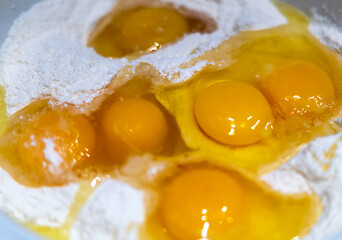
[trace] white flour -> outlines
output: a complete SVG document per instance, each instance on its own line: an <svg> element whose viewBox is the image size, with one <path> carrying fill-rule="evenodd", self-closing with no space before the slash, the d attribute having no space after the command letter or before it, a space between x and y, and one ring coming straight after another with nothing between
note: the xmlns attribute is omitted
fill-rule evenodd
<svg viewBox="0 0 342 240"><path fill-rule="evenodd" d="M312 34L313 34L323 43L333 50L341 54L342 56L342 28L340 28L334 25L326 18L319 15L315 14L310 24L309 28Z"/></svg>
<svg viewBox="0 0 342 240"><path fill-rule="evenodd" d="M0 211L22 222L38 225L53 227L60 227L65 221L73 201L75 195L79 188L79 184L72 184L62 187L57 187L29 188L22 185L13 180L10 175L0 168Z"/></svg>
<svg viewBox="0 0 342 240"><path fill-rule="evenodd" d="M112 180L108 180L100 185L95 191L81 211L76 221L72 227L70 233L70 238L73 240L91 240L95 239L108 240L129 240L138 239L140 226L145 220L145 200L144 191L138 190L123 182Z"/></svg>
<svg viewBox="0 0 342 240"><path fill-rule="evenodd" d="M170 46L131 62L124 58L118 59L107 59L97 55L92 49L86 47L88 36L98 21L115 6L117 0L47 0L37 5L18 19L12 28L0 54L0 84L5 86L8 114L13 113L40 97L51 96L59 101L79 105L90 102L103 91L123 66L132 65L132 71L141 62L149 63L160 72L162 76L175 82L184 81L194 73L210 63L206 61L199 62L186 69L181 69L179 66L217 46L223 41L239 31L269 28L285 23L285 19L268 0L187 0L161 0L204 13L216 20L218 25L218 30L210 34L193 34ZM312 156L314 152L321 157L323 150L328 148L338 136L332 136L325 139L318 139L296 157L279 169L262 178L276 189L287 193L304 192L314 192L322 197L325 210L320 220L306 239L323 239L329 238L328 232L333 236L341 226L342 220L338 214L342 209L341 198L342 164L338 159L342 157L342 143L336 149L336 157L332 160L330 169L326 173ZM71 239L136 239L138 226L145 220L144 192L119 181L110 180L99 186L81 211L71 230ZM43 188L33 189L22 186L15 182L7 173L0 169L0 210L20 221L45 226L58 227L64 222L79 186L74 184L60 188ZM334 50L341 50L342 43L341 34L332 28L323 25L318 21L310 25L311 31ZM178 74L177 80L171 78Z"/></svg>
<svg viewBox="0 0 342 240"><path fill-rule="evenodd" d="M58 172L56 173L60 173L61 170L60 167L63 162L63 159L55 149L55 144L53 140L51 139L43 139L43 140L45 144L44 155L46 160L52 164L49 164L48 169L51 173ZM43 167L44 166L45 162L43 162Z"/></svg>
<svg viewBox="0 0 342 240"><path fill-rule="evenodd" d="M274 188L274 189L284 193L289 193L312 192L317 194L321 198L324 210L319 220L309 234L302 240L312 240L331 239L341 233L342 225L342 171L342 140L341 142L342 133L327 137L316 139L297 155L283 166L261 178ZM337 142L338 142L334 157L330 160L325 157L325 153ZM328 164L329 169L324 171L324 164Z"/></svg>

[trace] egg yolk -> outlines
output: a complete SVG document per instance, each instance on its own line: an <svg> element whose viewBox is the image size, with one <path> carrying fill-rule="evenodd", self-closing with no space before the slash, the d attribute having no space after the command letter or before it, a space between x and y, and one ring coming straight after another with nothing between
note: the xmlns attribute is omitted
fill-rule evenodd
<svg viewBox="0 0 342 240"><path fill-rule="evenodd" d="M19 141L19 154L23 162L32 169L32 174L38 173L42 177L46 176L45 182L59 183L59 176L67 177L63 174L70 170L77 162L87 158L94 149L95 141L95 132L90 122L83 115L72 115L65 111L53 111L53 110L41 114L33 118L28 124L24 126L22 134ZM39 178L37 175L35 178Z"/></svg>
<svg viewBox="0 0 342 240"><path fill-rule="evenodd" d="M142 51L147 50L151 51L159 49L161 46L174 41L183 36L188 30L188 25L185 18L175 10L164 8L145 8L131 13L123 23L121 31L122 36L121 47L129 51Z"/></svg>
<svg viewBox="0 0 342 240"><path fill-rule="evenodd" d="M172 180L166 187L162 197L161 206L161 211L162 221L170 232L178 238L186 240L191 239L211 239L212 235L223 234L231 229L241 216L242 212L244 198L244 194L238 182L226 173L222 171L214 169L194 169L183 173Z"/></svg>
<svg viewBox="0 0 342 240"><path fill-rule="evenodd" d="M213 139L221 143L229 145L240 146L252 144L269 135L272 129L273 117L272 110L264 96L255 88L245 83L233 81L226 81L217 83L210 86L203 90L196 99L194 108L196 120L203 131Z"/></svg>
<svg viewBox="0 0 342 240"><path fill-rule="evenodd" d="M335 102L335 96L334 87L328 75L318 67L316 65L309 63L298 63L276 70L264 79L261 84L263 90L278 114L283 118L287 118L293 115L307 115L321 113L328 109L331 109Z"/></svg>
<svg viewBox="0 0 342 240"><path fill-rule="evenodd" d="M125 146L128 146L130 150L134 150L140 152L154 152L161 149L168 132L168 127L167 122L163 113L156 105L149 101L141 98L123 98L114 103L104 112L101 123L102 128L107 138L107 144L116 151L125 151Z"/></svg>

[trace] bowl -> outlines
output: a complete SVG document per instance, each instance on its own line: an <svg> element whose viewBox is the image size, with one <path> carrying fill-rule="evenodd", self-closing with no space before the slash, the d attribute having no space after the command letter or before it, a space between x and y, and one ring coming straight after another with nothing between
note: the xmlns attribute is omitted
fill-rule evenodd
<svg viewBox="0 0 342 240"><path fill-rule="evenodd" d="M289 3L297 7L309 15L313 14L314 12L326 17L328 21L337 26L342 26L342 0L324 0L326 1L318 0L281 0L284 2ZM42 0L0 0L0 46L1 46L6 37L11 26L17 17L22 13L26 11L36 3ZM37 240L41 239L33 233L21 226L19 224L0 213L0 233L1 239L10 240ZM342 229L341 234L333 239L331 240L342 240Z"/></svg>

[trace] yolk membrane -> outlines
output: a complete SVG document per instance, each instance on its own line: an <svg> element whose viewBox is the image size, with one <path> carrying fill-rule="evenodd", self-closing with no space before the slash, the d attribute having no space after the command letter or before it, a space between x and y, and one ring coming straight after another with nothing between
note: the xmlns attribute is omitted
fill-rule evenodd
<svg viewBox="0 0 342 240"><path fill-rule="evenodd" d="M278 114L285 119L293 115L313 115L321 113L332 108L335 102L335 96L334 87L329 77L325 72L315 65L310 63L306 63L298 63L276 70L264 79L261 84L263 90Z"/></svg>
<svg viewBox="0 0 342 240"><path fill-rule="evenodd" d="M238 146L248 145L257 142L270 134L271 129L272 131L273 116L271 108L265 97L255 88L250 85L241 82L231 81L226 81L214 84L203 90L199 95L196 100L194 108L196 120L203 131L212 138L217 141L224 144Z"/></svg>
<svg viewBox="0 0 342 240"><path fill-rule="evenodd" d="M142 98L136 98L132 97L130 98L123 98L109 106L103 114L101 123L102 129L107 138L107 142L108 146L119 153L126 150L128 148L140 152L154 152L160 150L168 133L168 127L167 122L163 113L156 105L149 101Z"/></svg>
<svg viewBox="0 0 342 240"><path fill-rule="evenodd" d="M165 225L170 232L179 239L211 239L212 234L223 234L227 231L229 231L242 214L242 210L244 198L244 194L239 183L223 171L207 168L209 169L196 169L185 172L173 179L166 187L162 197L161 208L161 213L162 219Z"/></svg>
<svg viewBox="0 0 342 240"><path fill-rule="evenodd" d="M66 174L66 172L71 170L72 166L78 162L88 157L94 149L95 143L95 132L90 122L82 115L73 116L64 111L56 111L52 110L41 114L34 118L25 126L19 141L19 147L18 152L23 162L32 169L32 174L36 173L44 178L44 182L49 182L58 183L60 175ZM51 159L48 155L53 156ZM39 178L37 175L35 178Z"/></svg>

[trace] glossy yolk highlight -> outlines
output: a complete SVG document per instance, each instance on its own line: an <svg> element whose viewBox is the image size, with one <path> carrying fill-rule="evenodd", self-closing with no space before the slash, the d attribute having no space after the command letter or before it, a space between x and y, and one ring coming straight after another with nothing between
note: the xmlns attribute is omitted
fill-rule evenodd
<svg viewBox="0 0 342 240"><path fill-rule="evenodd" d="M101 123L102 128L107 138L107 142L108 146L118 153L128 150L134 150L140 152L154 152L161 149L168 132L168 125L163 113L159 108L150 101L140 98L122 98L122 99L114 103L105 110Z"/></svg>
<svg viewBox="0 0 342 240"><path fill-rule="evenodd" d="M272 110L264 96L255 88L245 83L233 81L220 82L210 86L202 91L196 99L194 110L196 119L202 130L213 139L221 143L229 145L241 146L255 143L269 135L272 129L273 117Z"/></svg>
<svg viewBox="0 0 342 240"><path fill-rule="evenodd" d="M126 20L122 27L122 47L127 50L133 51L156 50L165 44L172 42L181 37L188 31L188 26L185 18L176 11L171 9L161 8L145 8L137 11L131 14Z"/></svg>
<svg viewBox="0 0 342 240"><path fill-rule="evenodd" d="M335 96L334 87L328 75L318 67L316 65L309 63L298 63L274 71L262 81L261 85L264 92L281 117L286 118L296 114L299 115L308 115L312 114L315 115L332 108L335 103Z"/></svg>
<svg viewBox="0 0 342 240"><path fill-rule="evenodd" d="M67 173L77 162L87 158L94 149L95 141L95 132L90 122L85 117L80 115L74 116L65 111L50 111L41 114L36 117L25 126L19 141L19 154L23 162L32 169L32 174L39 174L34 178L42 178L45 183L61 184L63 178L67 178Z"/></svg>
<svg viewBox="0 0 342 240"><path fill-rule="evenodd" d="M162 197L161 208L162 219L165 225L170 232L179 239L209 239L214 234L223 234L231 229L242 213L242 209L244 198L244 194L239 184L231 177L227 174L219 170L211 169L197 169L188 171L178 176L169 183L166 187Z"/></svg>

